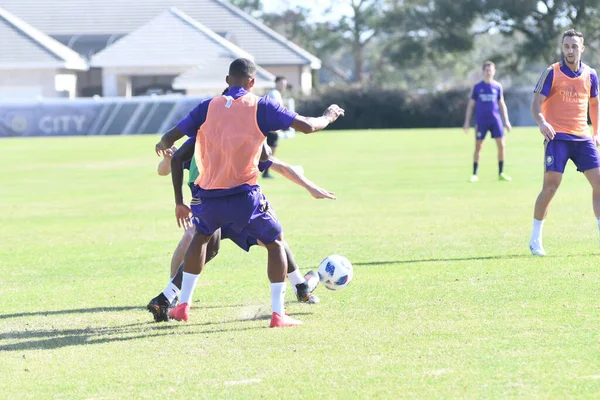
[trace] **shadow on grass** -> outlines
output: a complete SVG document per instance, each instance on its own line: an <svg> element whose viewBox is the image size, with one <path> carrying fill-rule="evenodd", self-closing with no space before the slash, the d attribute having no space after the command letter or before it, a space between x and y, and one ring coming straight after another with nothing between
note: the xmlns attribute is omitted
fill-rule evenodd
<svg viewBox="0 0 600 400"><path fill-rule="evenodd" d="M40 330L29 330L4 333L0 335L0 351L16 351L41 349L48 350L74 346L101 344L111 342L119 342L159 337L186 335L202 335L236 331L242 331L264 329L268 329L268 324L257 326L247 326L239 328L222 328L198 330L193 328L212 326L219 326L232 323L253 321L263 319L261 318L253 319L236 319L227 321L185 324L176 322L166 323L139 323L108 327L90 327L83 329L62 329ZM9 340L24 340L18 343L2 345L2 341Z"/></svg>
<svg viewBox="0 0 600 400"><path fill-rule="evenodd" d="M0 314L0 319L17 318L35 316L47 316L69 314L84 314L93 313L114 312L118 312L136 310L145 310L145 306L124 306L120 307L104 307L86 308L72 309L48 311L27 312L8 314ZM242 304L240 305L211 305L201 306L197 308L209 309L232 308L237 308L249 306L253 305Z"/></svg>
<svg viewBox="0 0 600 400"><path fill-rule="evenodd" d="M5 314L0 314L0 319L15 318L21 317L36 316L46 316L67 314L90 313L113 312L117 312L141 309L141 307L137 306L126 306L122 307L101 307L91 308L77 309L73 309L50 311L28 312L23 313Z"/></svg>
<svg viewBox="0 0 600 400"><path fill-rule="evenodd" d="M451 262L470 261L504 259L539 259L531 254L507 254L505 255L483 256L468 257L446 258L415 259L410 260L382 261L360 262L354 262L353 265L362 266L387 265L396 264L414 264L432 262ZM589 253L587 254L572 254L568 255L546 256L546 258L559 258L582 257L590 257L592 256L597 257L598 253Z"/></svg>

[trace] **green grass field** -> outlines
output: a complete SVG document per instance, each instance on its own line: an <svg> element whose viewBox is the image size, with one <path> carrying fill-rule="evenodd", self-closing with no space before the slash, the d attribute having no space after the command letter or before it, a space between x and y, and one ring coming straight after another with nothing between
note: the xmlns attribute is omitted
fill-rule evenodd
<svg viewBox="0 0 600 400"><path fill-rule="evenodd" d="M306 192L281 178L260 183L283 223L286 237L303 271L316 267L325 256L338 252L354 262L354 280L344 292L317 289L320 305L297 304L288 285L287 310L306 324L299 328L269 329L270 295L266 271L266 251L257 247L247 254L224 241L219 256L205 268L195 293L190 323L154 323L144 306L167 284L170 256L182 233L176 226L170 179L156 176L155 136L1 139L0 187L0 398L112 399L117 398L313 398L598 398L600 394L600 325L598 228L591 207L591 191L584 177L570 164L545 226L546 258L533 258L528 249L533 204L541 185L543 166L542 136L535 129L517 129L509 135L506 171L515 181L498 182L495 143L485 143L478 184L467 184L471 171L472 138L457 130L432 130L325 132L282 142L277 156L292 164L302 164L309 179L337 194L338 201L313 200Z"/></svg>

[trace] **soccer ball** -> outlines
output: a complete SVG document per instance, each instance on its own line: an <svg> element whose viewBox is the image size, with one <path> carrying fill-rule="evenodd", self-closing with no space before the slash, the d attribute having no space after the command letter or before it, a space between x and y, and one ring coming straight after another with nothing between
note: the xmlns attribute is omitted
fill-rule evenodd
<svg viewBox="0 0 600 400"><path fill-rule="evenodd" d="M331 255L324 259L320 264L318 268L318 273L320 280L327 289L334 290L341 290L348 286L353 277L353 268L351 263L345 257L338 255Z"/></svg>

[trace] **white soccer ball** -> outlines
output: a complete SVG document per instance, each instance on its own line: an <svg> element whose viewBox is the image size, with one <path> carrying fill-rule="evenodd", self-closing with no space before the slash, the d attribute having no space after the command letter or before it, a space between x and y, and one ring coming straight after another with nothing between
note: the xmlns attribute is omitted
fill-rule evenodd
<svg viewBox="0 0 600 400"><path fill-rule="evenodd" d="M338 255L331 255L324 259L320 264L318 268L318 272L320 280L327 289L334 290L341 290L348 286L353 277L353 268L349 260L342 256Z"/></svg>

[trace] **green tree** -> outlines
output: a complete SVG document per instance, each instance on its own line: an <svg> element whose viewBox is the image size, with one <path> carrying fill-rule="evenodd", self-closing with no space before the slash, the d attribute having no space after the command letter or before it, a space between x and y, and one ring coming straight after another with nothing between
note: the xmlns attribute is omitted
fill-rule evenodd
<svg viewBox="0 0 600 400"><path fill-rule="evenodd" d="M560 55L559 39L563 31L572 27L583 31L586 35L586 42L595 46L600 36L597 32L597 27L600 22L600 0L466 0L462 1L448 0L418 0L410 1L394 0L392 8L383 21L391 43L388 50L391 60L399 65L413 61L415 57L425 57L433 59L443 53L454 52L460 53L472 50L475 37L482 34L499 33L518 40L518 45L514 50L521 64L526 62L542 60L548 63L555 61ZM402 27L397 34L392 33L398 26Z"/></svg>
<svg viewBox="0 0 600 400"><path fill-rule="evenodd" d="M263 10L262 0L228 0L231 4L246 12L246 13L255 17L260 17Z"/></svg>

